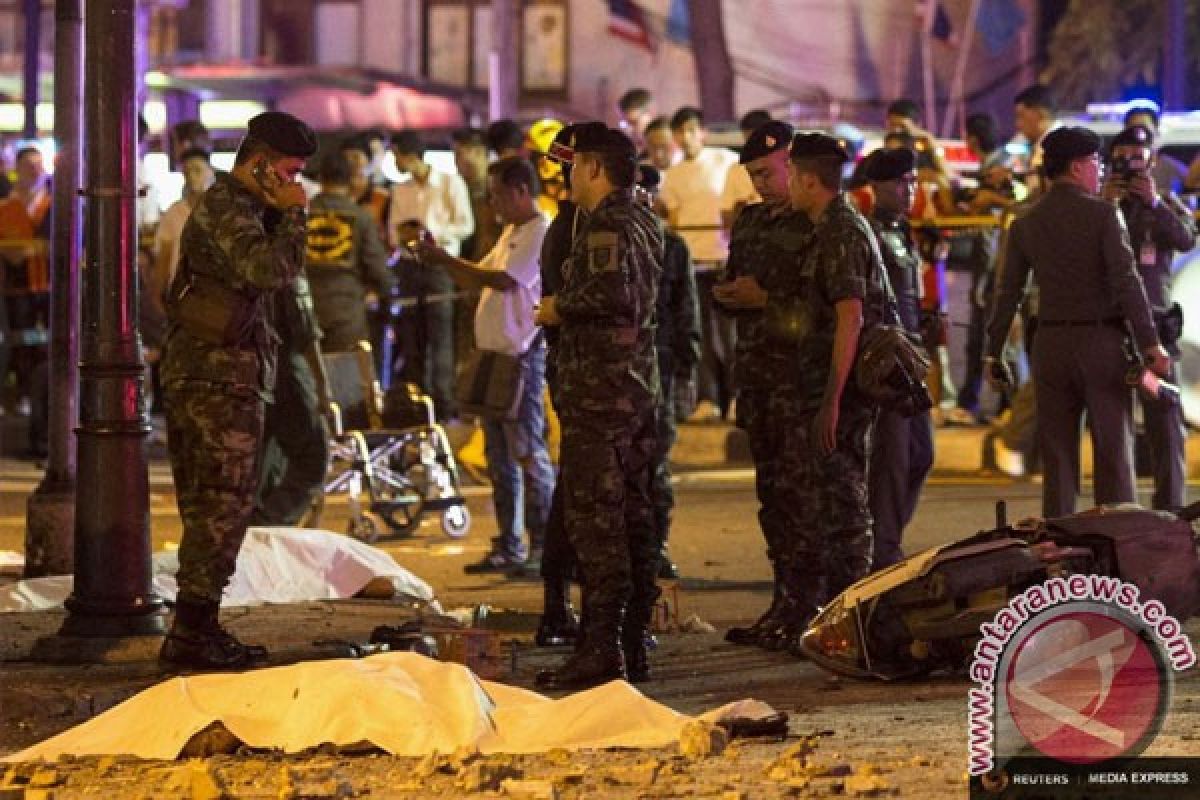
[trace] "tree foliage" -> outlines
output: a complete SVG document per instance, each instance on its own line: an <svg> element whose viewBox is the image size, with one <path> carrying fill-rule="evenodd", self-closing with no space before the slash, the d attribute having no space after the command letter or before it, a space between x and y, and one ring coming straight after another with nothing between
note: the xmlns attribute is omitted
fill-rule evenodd
<svg viewBox="0 0 1200 800"><path fill-rule="evenodd" d="M1161 0L1070 0L1068 8L1051 34L1047 65L1040 77L1043 82L1054 87L1061 103L1067 106L1081 107L1090 102L1110 100L1121 95L1125 87L1141 84L1157 84L1163 55L1163 27L1166 21L1166 3ZM1191 61L1189 67L1194 72L1200 63L1200 3L1188 2L1186 6L1187 51Z"/></svg>

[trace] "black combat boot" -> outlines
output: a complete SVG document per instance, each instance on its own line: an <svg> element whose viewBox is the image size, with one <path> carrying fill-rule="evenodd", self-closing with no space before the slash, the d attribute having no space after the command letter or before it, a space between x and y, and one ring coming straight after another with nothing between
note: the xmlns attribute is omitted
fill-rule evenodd
<svg viewBox="0 0 1200 800"><path fill-rule="evenodd" d="M571 656L557 669L540 671L536 677L536 684L539 688L552 691L587 689L615 680L627 678L621 642L621 631L625 608L618 606L604 606L593 608L588 608L581 638Z"/></svg>
<svg viewBox="0 0 1200 800"><path fill-rule="evenodd" d="M779 617L783 601L782 580L782 571L779 560L775 558L772 562L774 577L774 583L772 601L769 607L755 622L748 626L729 627L725 635L726 641L734 644L752 646L759 645L764 634L780 625L783 620Z"/></svg>
<svg viewBox="0 0 1200 800"><path fill-rule="evenodd" d="M176 614L170 631L165 638L159 656L160 662L176 666L206 670L231 670L252 667L265 661L267 654L265 647L243 644L218 624L219 603L209 601L179 600L176 606Z"/></svg>
<svg viewBox="0 0 1200 800"><path fill-rule="evenodd" d="M575 644L579 635L579 621L569 601L569 580L564 578L544 578L544 604L543 611L535 637L535 643L540 647L570 646Z"/></svg>
<svg viewBox="0 0 1200 800"><path fill-rule="evenodd" d="M819 609L819 600L822 595L823 583L808 569L799 569L792 565L782 566L780 586L781 598L774 618L768 626L764 626L757 645L769 650L787 650L793 640L804 632Z"/></svg>
<svg viewBox="0 0 1200 800"><path fill-rule="evenodd" d="M648 565L639 573L635 571L635 585L634 594L630 601L621 633L621 642L628 678L631 683L643 683L650 680L649 650L658 644L650 631L656 603L660 594L657 584L649 577L661 569L661 565Z"/></svg>

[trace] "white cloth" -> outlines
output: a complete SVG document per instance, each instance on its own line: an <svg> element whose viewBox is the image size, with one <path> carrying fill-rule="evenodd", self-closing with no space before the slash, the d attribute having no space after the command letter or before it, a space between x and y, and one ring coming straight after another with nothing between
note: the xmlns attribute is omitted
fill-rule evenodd
<svg viewBox="0 0 1200 800"><path fill-rule="evenodd" d="M388 553L343 535L317 529L251 527L237 558L236 568L221 602L226 607L353 597L374 582L382 580L391 584L393 595L436 607L433 590L426 582L402 567ZM0 588L0 612L34 611L60 607L72 589L72 575L23 580ZM177 591L175 576L178 569L178 551L160 551L153 556L152 577L155 594L173 600Z"/></svg>
<svg viewBox="0 0 1200 800"><path fill-rule="evenodd" d="M420 182L412 178L393 185L388 220L388 240L392 248L400 244L396 239L397 228L401 223L411 219L419 220L446 251L458 257L463 240L472 234L475 227L468 187L461 177L431 169L425 181Z"/></svg>
<svg viewBox="0 0 1200 800"><path fill-rule="evenodd" d="M235 673L175 677L158 684L90 720L26 750L0 759L12 762L57 759L65 755L131 755L140 759L175 760L192 736L217 721L248 747L298 753L324 744L345 745L368 742L393 755L417 758L434 752L451 753L463 747L483 753L537 753L554 749L659 748L678 742L685 726L695 720L648 698L624 681L614 681L593 689L553 700L523 689L478 679L464 666L436 661L411 652L383 653L359 660L337 659ZM750 699L725 705L698 717L711 725L733 717L761 719L775 713L771 707Z"/></svg>
<svg viewBox="0 0 1200 800"><path fill-rule="evenodd" d="M169 252L168 273L164 276L163 291L169 286L174 276L179 262L181 237L183 229L190 215L192 207L185 199L181 199L170 206L160 219L155 234L155 248L157 253L163 252L164 248Z"/></svg>
<svg viewBox="0 0 1200 800"><path fill-rule="evenodd" d="M728 238L721 226L721 200L728 173L737 162L737 157L732 151L722 148L703 148L695 159L684 159L665 171L660 197L669 214L669 220L685 241L695 263L724 261L728 255ZM705 226L704 230L687 230L698 226Z"/></svg>
<svg viewBox="0 0 1200 800"><path fill-rule="evenodd" d="M761 198L755 189L746 167L741 164L736 164L728 172L721 199L721 210L725 212L733 212L739 205L743 206L761 202Z"/></svg>
<svg viewBox="0 0 1200 800"><path fill-rule="evenodd" d="M534 307L541 299L540 250L550 221L540 213L520 226L506 225L494 246L479 264L479 268L508 273L516 285L506 290L483 288L475 316L474 325L476 347L480 349L500 352L515 356L526 352L539 330L534 321Z"/></svg>

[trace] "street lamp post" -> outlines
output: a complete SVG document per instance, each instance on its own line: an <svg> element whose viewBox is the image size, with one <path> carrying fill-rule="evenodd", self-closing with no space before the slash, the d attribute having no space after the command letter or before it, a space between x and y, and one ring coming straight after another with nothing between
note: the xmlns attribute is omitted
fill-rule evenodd
<svg viewBox="0 0 1200 800"><path fill-rule="evenodd" d="M137 322L138 304L136 277L136 126L134 48L136 0L89 0L85 20L85 162L87 166L85 197L86 264L83 273L82 338L74 590L66 605L69 612L60 635L92 639L98 659L108 652L102 641L159 634L163 631L162 602L152 591L145 439L151 430L145 406L145 370Z"/></svg>

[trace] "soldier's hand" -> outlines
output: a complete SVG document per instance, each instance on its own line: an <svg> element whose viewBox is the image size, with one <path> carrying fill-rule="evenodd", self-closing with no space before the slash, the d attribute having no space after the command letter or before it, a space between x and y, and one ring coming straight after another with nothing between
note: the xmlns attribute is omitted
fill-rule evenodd
<svg viewBox="0 0 1200 800"><path fill-rule="evenodd" d="M283 183L269 188L264 187L264 193L269 204L281 210L286 210L292 208L304 209L307 204L307 196L304 191L303 186L298 183Z"/></svg>
<svg viewBox="0 0 1200 800"><path fill-rule="evenodd" d="M1143 355L1145 366L1157 375L1162 378L1168 377L1171 366L1170 356L1164 348L1160 345L1157 345L1144 351Z"/></svg>
<svg viewBox="0 0 1200 800"><path fill-rule="evenodd" d="M753 276L744 275L724 283L718 284L713 287L713 296L722 305L728 308L746 310L766 308L768 293L764 290Z"/></svg>
<svg viewBox="0 0 1200 800"><path fill-rule="evenodd" d="M821 453L826 456L830 455L836 448L837 436L837 428L839 416L839 401L824 400L812 424L812 433L813 439Z"/></svg>
<svg viewBox="0 0 1200 800"><path fill-rule="evenodd" d="M540 305L537 307L535 315L535 323L542 326L556 326L561 324L562 320L557 311L556 304L554 296L547 296L542 298Z"/></svg>
<svg viewBox="0 0 1200 800"><path fill-rule="evenodd" d="M994 391L1002 393L1010 391L1016 386L1010 367L1006 361L989 356L984 358L984 374L988 384Z"/></svg>

